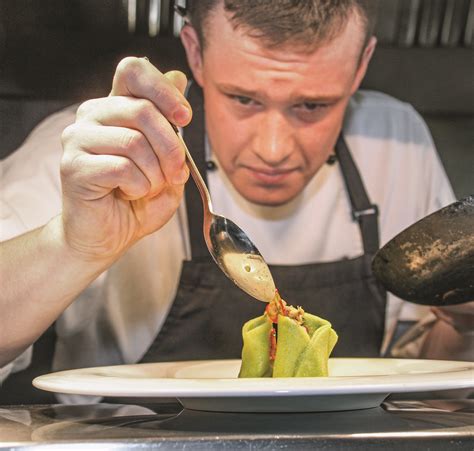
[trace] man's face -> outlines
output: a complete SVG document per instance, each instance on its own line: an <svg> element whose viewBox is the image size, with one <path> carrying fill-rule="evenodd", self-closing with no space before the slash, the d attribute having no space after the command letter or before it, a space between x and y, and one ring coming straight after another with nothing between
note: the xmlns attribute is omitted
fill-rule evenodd
<svg viewBox="0 0 474 451"><path fill-rule="evenodd" d="M288 45L275 49L269 49L260 41L246 35L242 28L234 29L222 10L210 18L206 32L206 47L197 65L191 64L196 80L204 89L206 126L212 150L229 179L240 194L249 201L264 205L282 205L298 195L331 154L342 125L344 113L350 97L357 88L362 78L360 59L363 30L355 14L340 35L330 42L309 53Z"/></svg>

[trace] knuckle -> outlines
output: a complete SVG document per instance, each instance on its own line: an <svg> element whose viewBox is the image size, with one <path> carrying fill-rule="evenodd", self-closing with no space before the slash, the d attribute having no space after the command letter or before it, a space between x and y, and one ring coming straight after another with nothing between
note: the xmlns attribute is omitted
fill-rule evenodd
<svg viewBox="0 0 474 451"><path fill-rule="evenodd" d="M117 70L122 71L133 70L137 68L142 66L142 62L141 62L140 58L132 56L128 56L123 58L119 61L119 62L117 66Z"/></svg>
<svg viewBox="0 0 474 451"><path fill-rule="evenodd" d="M137 108L136 117L140 125L145 126L149 124L153 124L157 114L157 110L155 106L149 101L144 99L140 99L136 102Z"/></svg>
<svg viewBox="0 0 474 451"><path fill-rule="evenodd" d="M170 102L168 98L170 97L169 92L167 88L164 84L157 84L153 86L151 93L155 103L158 105L163 105Z"/></svg>
<svg viewBox="0 0 474 451"><path fill-rule="evenodd" d="M151 93L150 98L153 99L153 103L162 111L164 115L169 116L184 100L185 102L184 98L177 88L173 85L169 85L169 83L164 82L162 83L157 83L152 86L150 92Z"/></svg>
<svg viewBox="0 0 474 451"><path fill-rule="evenodd" d="M184 150L182 147L181 143L176 139L171 139L167 141L166 146L166 152L167 158L171 160L175 160L181 163L184 159ZM175 138L174 135L173 138Z"/></svg>
<svg viewBox="0 0 474 451"><path fill-rule="evenodd" d="M160 179L154 183L151 183L150 188L148 195L151 197L154 197L162 193L165 189L167 185L166 184L163 179Z"/></svg>
<svg viewBox="0 0 474 451"><path fill-rule="evenodd" d="M125 154L132 154L132 155L136 154L143 149L147 145L147 141L143 134L137 131L133 130L129 130L123 134L119 143L120 148L122 149Z"/></svg>
<svg viewBox="0 0 474 451"><path fill-rule="evenodd" d="M76 115L76 119L80 119L89 115L91 111L95 110L97 103L98 99L90 99L80 104L77 110Z"/></svg>
<svg viewBox="0 0 474 451"><path fill-rule="evenodd" d="M115 161L111 164L109 169L112 176L118 179L124 177L128 177L132 176L133 172L133 164L128 158L122 158Z"/></svg>
<svg viewBox="0 0 474 451"><path fill-rule="evenodd" d="M143 67L143 62L139 58L135 57L124 57L118 64L116 70L116 76L121 79L130 80L135 79L141 71Z"/></svg>
<svg viewBox="0 0 474 451"><path fill-rule="evenodd" d="M71 158L70 158L64 154L62 160L61 158L60 167L60 172L61 178L66 178L70 176L71 172L72 165L71 162Z"/></svg>
<svg viewBox="0 0 474 451"><path fill-rule="evenodd" d="M170 158L174 160L178 160L180 163L184 158L184 153L182 148L179 142L172 142L168 147L168 154Z"/></svg>
<svg viewBox="0 0 474 451"><path fill-rule="evenodd" d="M75 138L78 132L77 129L78 127L76 123L72 123L74 124L69 125L62 131L61 136L61 142L63 146L64 147L68 146Z"/></svg>
<svg viewBox="0 0 474 451"><path fill-rule="evenodd" d="M71 180L75 176L76 176L79 171L80 165L77 154L70 152L65 152L62 157L60 164L60 175L62 180Z"/></svg>

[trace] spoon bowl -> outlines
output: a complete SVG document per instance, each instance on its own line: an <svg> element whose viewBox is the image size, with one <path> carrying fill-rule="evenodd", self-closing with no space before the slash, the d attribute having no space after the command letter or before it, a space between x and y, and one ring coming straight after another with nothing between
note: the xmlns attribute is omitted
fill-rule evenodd
<svg viewBox="0 0 474 451"><path fill-rule="evenodd" d="M205 241L210 252L213 258L217 264L226 275L230 279L240 288L256 299L266 302L270 302L273 298L275 294L275 287L271 273L265 261L256 247L245 233L232 221L220 215L212 214L209 223L209 227L208 231L204 230Z"/></svg>

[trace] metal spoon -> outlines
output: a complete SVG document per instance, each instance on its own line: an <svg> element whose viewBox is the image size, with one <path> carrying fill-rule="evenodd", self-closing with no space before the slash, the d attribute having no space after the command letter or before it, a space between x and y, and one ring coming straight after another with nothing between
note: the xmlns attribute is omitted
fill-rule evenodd
<svg viewBox="0 0 474 451"><path fill-rule="evenodd" d="M242 229L229 219L214 213L209 192L199 171L181 135L176 127L171 124L182 143L186 154L186 162L192 176L201 196L204 210L203 229L204 238L209 251L215 262L228 278L232 280L239 288L258 300L265 302L269 302L274 298L276 289L271 273L264 259L256 247Z"/></svg>

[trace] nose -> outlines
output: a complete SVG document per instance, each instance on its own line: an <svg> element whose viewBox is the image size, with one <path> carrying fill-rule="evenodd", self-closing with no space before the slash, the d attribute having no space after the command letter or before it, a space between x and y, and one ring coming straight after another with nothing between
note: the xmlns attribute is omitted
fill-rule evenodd
<svg viewBox="0 0 474 451"><path fill-rule="evenodd" d="M282 113L277 111L267 111L262 113L262 115L255 133L254 151L262 161L267 165L274 167L281 165L288 159L292 152L294 147L293 132L291 125Z"/></svg>

